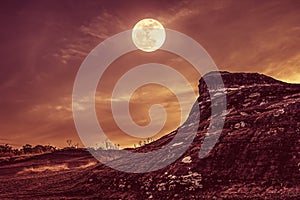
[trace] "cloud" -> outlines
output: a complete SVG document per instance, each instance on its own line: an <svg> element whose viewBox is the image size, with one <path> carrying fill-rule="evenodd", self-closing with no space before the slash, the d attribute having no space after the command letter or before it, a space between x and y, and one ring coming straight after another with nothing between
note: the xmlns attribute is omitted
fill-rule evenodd
<svg viewBox="0 0 300 200"><path fill-rule="evenodd" d="M127 29L121 20L116 16L104 9L101 9L100 13L101 14L93 18L86 24L81 25L79 30L82 37L79 37L74 40L61 49L60 55L63 63L67 63L69 61L67 60L80 59L80 60L84 59L95 45L103 41L109 37L114 33L117 33L123 30Z"/></svg>
<svg viewBox="0 0 300 200"><path fill-rule="evenodd" d="M1 123L0 128L4 138L8 138L14 143L54 143L59 146L64 146L66 138L79 141L73 122L71 108L71 102L73 84L76 74L84 58L95 46L108 37L120 32L131 28L138 20L148 17L156 18L163 22L164 26L184 33L199 42L208 52L221 70L265 73L281 80L292 82L300 82L299 62L300 58L299 36L300 32L299 21L299 12L300 4L298 0L276 1L241 1L237 2L227 1L142 1L130 1L125 3L121 1L92 1L75 3L67 1L55 1L43 2L31 2L3 5L0 23L6 28L2 30L0 88ZM200 75L185 60L167 52L159 51L148 54L137 51L125 55L114 62L105 73L105 77L99 83L96 99L96 107L101 102L107 104L110 100L110 93L119 77L133 67L143 63L154 62L170 65L188 78L196 92ZM118 136L119 130L114 127L106 126L114 139L122 138L125 145L137 139ZM176 104L174 99L166 97L163 104L170 109ZM107 123L111 120L107 115L110 111L104 108L102 116ZM137 120L143 121L145 114L137 112ZM138 97L133 103L139 104ZM112 100L122 102L122 98ZM185 93L183 85L181 92Z"/></svg>

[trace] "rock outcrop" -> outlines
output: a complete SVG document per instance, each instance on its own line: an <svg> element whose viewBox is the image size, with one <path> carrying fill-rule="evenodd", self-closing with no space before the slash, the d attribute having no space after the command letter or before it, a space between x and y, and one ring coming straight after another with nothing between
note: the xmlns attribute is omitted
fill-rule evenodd
<svg viewBox="0 0 300 200"><path fill-rule="evenodd" d="M127 188L129 183L131 189L126 191L127 197L146 199L146 198L161 199L204 199L221 197L226 198L240 198L295 199L300 195L300 177L299 173L300 160L299 156L300 148L300 85L281 82L267 76L255 73L237 73L221 72L223 81L221 84L214 80L216 72L207 73L200 81L199 88L200 95L198 100L201 117L199 124L198 132L192 144L182 157L172 164L158 171L145 174L128 174L111 170L111 176L122 177L128 181L122 182L122 188ZM204 138L207 137L206 132L211 119L210 113L211 101L204 79L213 83L213 94L217 94L224 82L227 101L226 119L223 130L217 143L211 152L204 159L199 159L199 151ZM170 141L176 133L175 131L150 144L144 146L134 151L142 152L157 150ZM101 177L101 171L107 167L99 166L90 175ZM189 132L184 132L181 137L189 137ZM114 183L111 187L118 188L120 183ZM147 164L154 162L156 157L153 161L149 160ZM102 184L101 188L107 187Z"/></svg>

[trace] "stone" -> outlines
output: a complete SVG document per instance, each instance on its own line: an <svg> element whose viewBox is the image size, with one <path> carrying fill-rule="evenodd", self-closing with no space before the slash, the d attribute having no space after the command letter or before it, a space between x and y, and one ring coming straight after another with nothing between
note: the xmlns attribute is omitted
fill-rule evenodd
<svg viewBox="0 0 300 200"><path fill-rule="evenodd" d="M182 160L183 163L191 163L192 161L190 156L186 156L188 157L184 157Z"/></svg>

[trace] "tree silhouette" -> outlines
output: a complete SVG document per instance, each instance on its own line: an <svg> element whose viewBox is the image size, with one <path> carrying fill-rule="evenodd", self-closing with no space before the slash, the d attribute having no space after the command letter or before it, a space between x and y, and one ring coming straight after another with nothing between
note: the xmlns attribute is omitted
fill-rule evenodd
<svg viewBox="0 0 300 200"><path fill-rule="evenodd" d="M32 145L28 144L27 144L23 146L22 149L25 154L32 153L33 152L32 147Z"/></svg>
<svg viewBox="0 0 300 200"><path fill-rule="evenodd" d="M7 144L3 145L0 145L0 152L3 153L8 153L12 152L12 147Z"/></svg>
<svg viewBox="0 0 300 200"><path fill-rule="evenodd" d="M71 139L70 139L66 141L69 147L71 147L72 141Z"/></svg>

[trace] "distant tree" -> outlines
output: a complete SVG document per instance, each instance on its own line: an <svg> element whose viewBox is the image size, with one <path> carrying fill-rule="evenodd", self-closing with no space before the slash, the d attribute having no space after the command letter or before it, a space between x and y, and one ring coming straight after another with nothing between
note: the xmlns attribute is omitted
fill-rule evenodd
<svg viewBox="0 0 300 200"><path fill-rule="evenodd" d="M110 140L107 139L104 141L105 147L104 149L109 150L117 150L118 149L118 145L116 144L111 143Z"/></svg>
<svg viewBox="0 0 300 200"><path fill-rule="evenodd" d="M48 152L52 152L57 150L57 148L53 146L52 147L49 143L49 145L43 146L45 147L45 151Z"/></svg>
<svg viewBox="0 0 300 200"><path fill-rule="evenodd" d="M110 144L108 140L105 140L105 146L106 150L110 149Z"/></svg>
<svg viewBox="0 0 300 200"><path fill-rule="evenodd" d="M102 143L96 143L95 150L104 150L105 149L105 145Z"/></svg>
<svg viewBox="0 0 300 200"><path fill-rule="evenodd" d="M33 152L32 147L32 145L28 144L27 144L23 146L22 149L25 154L32 153Z"/></svg>
<svg viewBox="0 0 300 200"><path fill-rule="evenodd" d="M46 151L46 148L44 146L40 145L36 145L32 150L33 153L42 153Z"/></svg>
<svg viewBox="0 0 300 200"><path fill-rule="evenodd" d="M72 141L71 139L70 139L66 141L69 147L71 147Z"/></svg>
<svg viewBox="0 0 300 200"><path fill-rule="evenodd" d="M142 141L139 141L139 146L142 146Z"/></svg>
<svg viewBox="0 0 300 200"><path fill-rule="evenodd" d="M13 154L16 155L21 155L22 152L18 149L13 149Z"/></svg>
<svg viewBox="0 0 300 200"><path fill-rule="evenodd" d="M0 153L11 153L12 151L12 147L7 144L3 145L0 145Z"/></svg>
<svg viewBox="0 0 300 200"><path fill-rule="evenodd" d="M73 146L77 149L79 147L79 143L77 143Z"/></svg>

